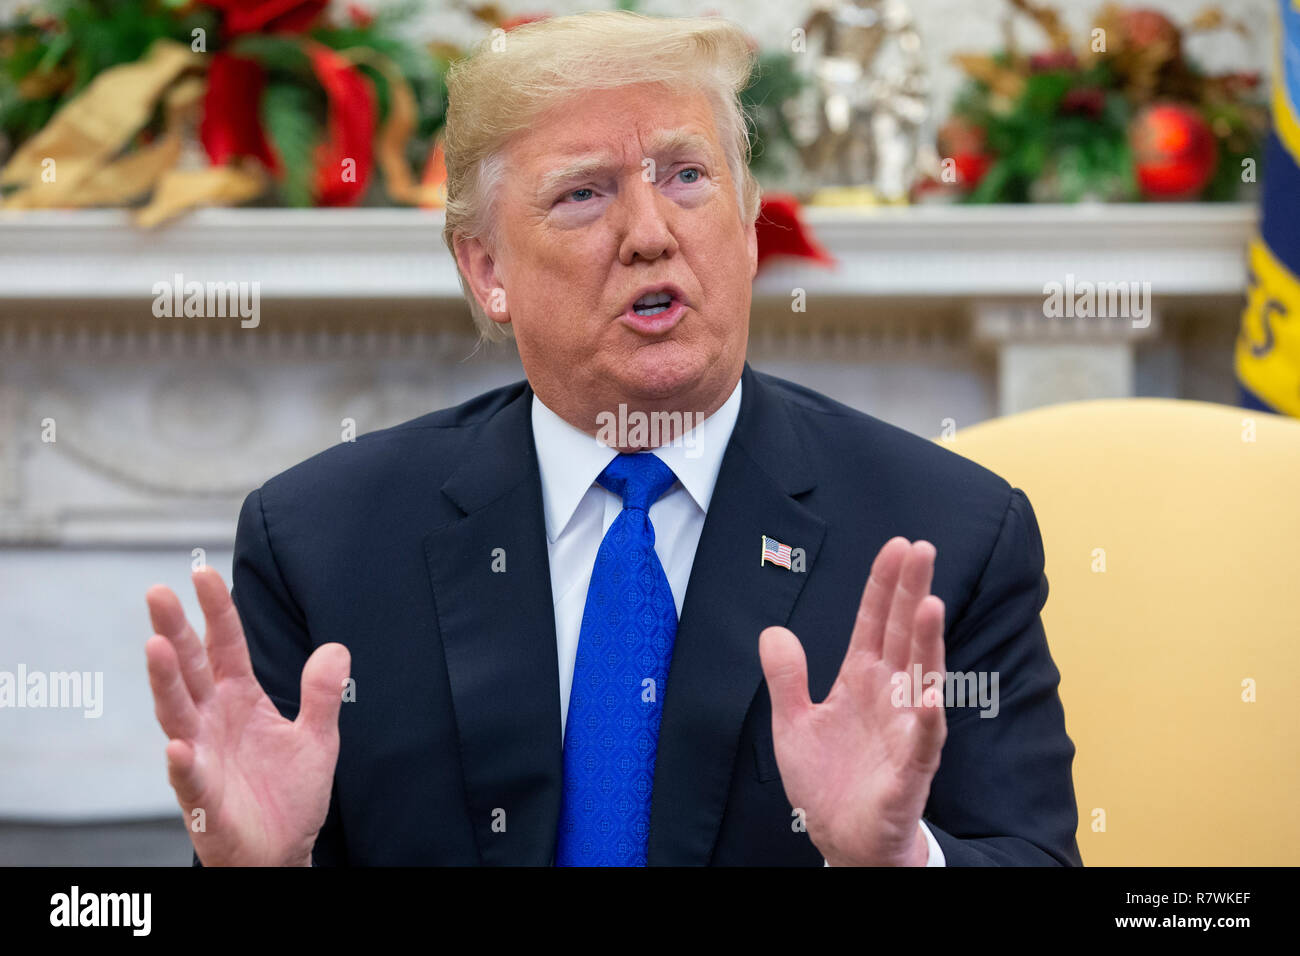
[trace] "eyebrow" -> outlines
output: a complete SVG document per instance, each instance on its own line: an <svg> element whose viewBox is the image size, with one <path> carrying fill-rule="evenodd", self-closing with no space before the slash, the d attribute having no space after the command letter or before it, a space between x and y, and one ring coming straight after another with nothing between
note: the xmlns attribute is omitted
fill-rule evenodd
<svg viewBox="0 0 1300 956"><path fill-rule="evenodd" d="M566 182L587 177L610 168L616 164L607 154L581 158L547 173L541 177L537 191L539 198L544 199ZM647 155L653 157L669 154L696 151L712 158L713 150L710 141L700 134L680 129L661 131L651 139Z"/></svg>

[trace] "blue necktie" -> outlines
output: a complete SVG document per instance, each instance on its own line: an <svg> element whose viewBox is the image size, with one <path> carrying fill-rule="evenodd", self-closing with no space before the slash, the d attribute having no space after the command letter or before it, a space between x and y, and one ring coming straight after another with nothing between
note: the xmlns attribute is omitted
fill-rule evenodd
<svg viewBox="0 0 1300 956"><path fill-rule="evenodd" d="M598 550L585 605L568 708L563 756L564 782L556 855L556 866L642 866L646 864L652 790L665 685L678 623L672 592L654 548L655 535L647 510L676 480L673 471L652 453L619 454L598 477L599 484L623 498L623 508L605 535Z"/></svg>

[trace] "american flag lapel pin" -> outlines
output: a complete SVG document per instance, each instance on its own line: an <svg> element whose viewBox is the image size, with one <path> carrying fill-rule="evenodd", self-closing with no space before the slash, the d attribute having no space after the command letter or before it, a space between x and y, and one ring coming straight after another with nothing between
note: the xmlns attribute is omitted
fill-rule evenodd
<svg viewBox="0 0 1300 956"><path fill-rule="evenodd" d="M763 534L762 539L762 555L760 566L770 562L787 570L791 569L791 547Z"/></svg>

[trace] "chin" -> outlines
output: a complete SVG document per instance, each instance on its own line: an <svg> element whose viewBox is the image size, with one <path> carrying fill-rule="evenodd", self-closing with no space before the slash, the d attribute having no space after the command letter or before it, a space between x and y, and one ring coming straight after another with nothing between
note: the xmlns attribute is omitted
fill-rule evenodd
<svg viewBox="0 0 1300 956"><path fill-rule="evenodd" d="M619 362L611 377L622 385L623 390L629 397L650 401L661 401L693 390L706 376L713 364L708 357L689 352L678 343L667 341L641 347L625 360Z"/></svg>

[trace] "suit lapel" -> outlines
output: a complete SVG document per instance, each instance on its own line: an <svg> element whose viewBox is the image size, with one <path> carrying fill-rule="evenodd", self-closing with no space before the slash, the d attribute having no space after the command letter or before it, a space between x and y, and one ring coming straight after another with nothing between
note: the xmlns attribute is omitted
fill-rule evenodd
<svg viewBox="0 0 1300 956"><path fill-rule="evenodd" d="M742 726L762 677L758 654L758 634L769 625L786 625L825 535L825 523L795 499L816 483L806 466L807 458L784 403L744 365L741 408L719 474L692 567L667 682L653 790L648 856L650 865L703 865L709 863L731 783ZM805 551L807 572L795 572L760 562L763 534Z"/></svg>
<svg viewBox="0 0 1300 956"><path fill-rule="evenodd" d="M440 490L464 512L460 518L426 536L425 547L459 739L468 813L483 863L549 865L553 854L560 803L562 766L557 649L540 481L530 417L532 390L526 386L520 395L480 427L479 439Z"/></svg>

